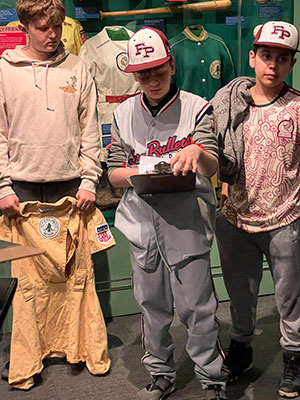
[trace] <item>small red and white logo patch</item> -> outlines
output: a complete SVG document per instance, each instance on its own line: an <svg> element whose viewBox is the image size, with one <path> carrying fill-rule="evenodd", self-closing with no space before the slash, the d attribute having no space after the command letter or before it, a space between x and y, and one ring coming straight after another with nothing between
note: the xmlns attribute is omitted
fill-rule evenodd
<svg viewBox="0 0 300 400"><path fill-rule="evenodd" d="M108 231L106 232L98 233L97 236L98 242L101 243L105 243L109 242L112 238L112 234L111 236L110 231Z"/></svg>
<svg viewBox="0 0 300 400"><path fill-rule="evenodd" d="M89 38L85 31L83 30L81 30L80 33L80 37L82 44L85 43L85 40L86 42Z"/></svg>
<svg viewBox="0 0 300 400"><path fill-rule="evenodd" d="M105 243L109 242L112 238L112 237L108 224L104 224L104 225L97 226L95 227L96 231L97 239L99 243Z"/></svg>

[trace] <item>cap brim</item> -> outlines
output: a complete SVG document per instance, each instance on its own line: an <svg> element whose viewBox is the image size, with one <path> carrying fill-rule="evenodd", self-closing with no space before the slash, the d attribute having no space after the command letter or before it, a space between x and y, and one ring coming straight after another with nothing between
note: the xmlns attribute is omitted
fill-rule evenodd
<svg viewBox="0 0 300 400"><path fill-rule="evenodd" d="M171 58L171 54L166 57L158 60L155 60L151 62L141 64L131 65L129 64L124 70L125 73L135 72L159 66L167 62Z"/></svg>
<svg viewBox="0 0 300 400"><path fill-rule="evenodd" d="M278 47L286 49L291 51L300 52L299 50L284 45L271 42L258 42L254 41L253 43L254 45L263 46L274 47Z"/></svg>

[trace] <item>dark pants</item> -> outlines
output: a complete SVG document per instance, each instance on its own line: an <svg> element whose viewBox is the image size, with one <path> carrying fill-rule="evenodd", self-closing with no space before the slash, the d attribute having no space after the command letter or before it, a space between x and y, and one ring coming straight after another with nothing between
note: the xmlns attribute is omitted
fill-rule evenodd
<svg viewBox="0 0 300 400"><path fill-rule="evenodd" d="M54 182L38 183L19 181L13 181L12 187L21 202L30 201L38 201L48 203L54 203L66 196L70 196L75 198L78 189L81 182L81 178L77 178L68 181Z"/></svg>

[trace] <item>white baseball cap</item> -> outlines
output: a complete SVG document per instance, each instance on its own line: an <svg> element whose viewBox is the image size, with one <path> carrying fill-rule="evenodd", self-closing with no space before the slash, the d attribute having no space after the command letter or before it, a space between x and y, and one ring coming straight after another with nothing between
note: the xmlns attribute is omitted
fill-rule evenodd
<svg viewBox="0 0 300 400"><path fill-rule="evenodd" d="M133 35L128 42L127 50L128 56L128 64L124 71L125 72L133 72L155 67L164 64L171 58L170 45L164 33L152 27L143 27Z"/></svg>
<svg viewBox="0 0 300 400"><path fill-rule="evenodd" d="M256 33L255 38L253 44L257 45L278 47L285 48L294 51L298 51L299 39L299 34L297 28L292 24L287 22L281 21L269 21L262 25L261 25L258 31L254 30L254 33Z"/></svg>

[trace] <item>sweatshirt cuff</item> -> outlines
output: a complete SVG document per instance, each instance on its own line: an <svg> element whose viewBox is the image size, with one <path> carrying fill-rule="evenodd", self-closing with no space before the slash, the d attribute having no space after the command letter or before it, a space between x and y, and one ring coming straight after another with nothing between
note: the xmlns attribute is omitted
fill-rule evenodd
<svg viewBox="0 0 300 400"><path fill-rule="evenodd" d="M92 181L88 179L82 179L82 181L79 187L79 189L81 189L86 190L95 194L96 192L96 190L97 184Z"/></svg>
<svg viewBox="0 0 300 400"><path fill-rule="evenodd" d="M9 195L14 195L15 193L10 185L9 185L2 187L0 190L0 199L1 199Z"/></svg>

